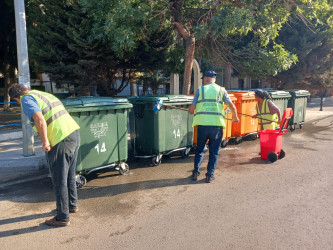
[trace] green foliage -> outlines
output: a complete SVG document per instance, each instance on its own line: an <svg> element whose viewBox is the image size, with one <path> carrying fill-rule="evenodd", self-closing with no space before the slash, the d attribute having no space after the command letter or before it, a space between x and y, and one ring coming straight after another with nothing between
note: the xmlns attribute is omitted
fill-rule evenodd
<svg viewBox="0 0 333 250"><path fill-rule="evenodd" d="M290 68L292 64L297 62L297 58L296 55L291 54L287 51L286 51L282 45L275 44L271 50L267 48L261 48L252 43L242 49L242 51L238 51L236 52L244 53L248 52L249 55L247 59L242 57L242 60L237 61L241 72L243 76L247 75L253 78L265 78L269 76L274 76L281 72Z"/></svg>
<svg viewBox="0 0 333 250"><path fill-rule="evenodd" d="M9 77L13 78L15 69L17 67L16 44L15 20L14 5L14 1L5 0L7 1L0 1L0 73L4 75L8 75Z"/></svg>
<svg viewBox="0 0 333 250"><path fill-rule="evenodd" d="M295 19L287 25L281 30L280 35L277 40L285 45L286 49L296 54L299 59L299 63L295 65L288 70L279 74L275 77L270 79L272 82L281 87L285 87L299 85L307 86L311 88L320 88L333 86L333 29L326 25L318 24L316 20L313 20L314 24L308 23L306 24L299 20Z"/></svg>
<svg viewBox="0 0 333 250"><path fill-rule="evenodd" d="M34 51L42 50L35 54L43 57L49 61L49 70L54 66L58 67L59 76L66 78L72 77L79 72L88 68L95 69L102 65L106 68L107 74L103 71L97 71L98 79L106 79L119 69L130 69L136 71L160 69L178 73L185 69L181 59L185 59L185 43L181 39L186 34L195 36L196 42L196 58L205 57L212 65L218 62L231 65L240 73L262 78L277 74L289 68L296 63L298 54L277 39L282 28L292 15L307 23L312 23L314 27L328 25L332 25L332 1L324 0L313 1L303 0L286 1L276 0L214 1L189 0L185 1L176 0L168 1L157 0L153 1L135 0L122 1L116 0L78 0L81 8L70 18L79 17L73 26L69 21L73 4L78 2L74 0L69 3L63 0L52 5L58 4L58 10L45 9L49 17L39 21L41 40L34 34ZM46 40L48 45L46 50L42 41ZM49 1L43 0L44 5L51 5ZM40 3L42 1L30 0L30 2ZM82 19L88 20L86 24L82 23ZM106 58L101 64L100 57ZM183 27L183 35L178 27ZM84 46L88 44L90 49ZM87 76L82 80L88 80Z"/></svg>
<svg viewBox="0 0 333 250"><path fill-rule="evenodd" d="M120 56L127 52L132 52L140 43L145 46L148 37L158 30L170 31L173 21L181 22L189 33L194 34L197 41L197 56L224 53L221 57L222 62L230 63L244 73L259 77L274 75L288 68L297 61L296 56L288 52L282 45L278 45L275 40L283 26L293 13L300 18L313 20L317 23L326 21L328 24L332 24L332 4L327 0L313 1L298 0L292 1L265 0L229 1L201 1L197 0L179 1L148 1L138 0L124 1L108 0L94 1L82 0L88 14L93 16L96 23L94 27L94 36L110 40L114 51ZM167 60L174 63L185 57L185 49L183 55L177 53L181 44L176 46L170 45L169 51L177 48L174 53L168 53L172 57ZM254 40L249 41L239 48L239 38L253 36ZM181 4L178 15L173 12L175 3ZM181 67L170 67L171 72L177 72ZM173 32L168 32L170 37L174 36Z"/></svg>
<svg viewBox="0 0 333 250"><path fill-rule="evenodd" d="M208 22L201 26L196 26L197 50L197 56L207 57L213 63L221 62L229 63L242 75L248 75L254 78L264 78L270 76L274 76L281 72L287 70L298 61L297 56L290 47L285 47L276 40L282 28L291 17L293 15L307 24L310 20L316 25L324 22L328 25L332 25L332 4L327 1L295 1L285 2L269 0L264 0L260 1L246 1L241 8L237 7L229 2L225 2L220 5L217 12Z"/></svg>
<svg viewBox="0 0 333 250"><path fill-rule="evenodd" d="M169 40L164 30L151 31L151 35L153 39L146 38L145 40L137 41L136 47L129 51L121 49L114 50L114 39L104 39L100 36L94 36L91 31L96 23L83 9L81 5L76 1L64 1L49 2L51 1L30 0L28 9L29 13L29 30L30 52L36 66L40 72L46 72L50 74L51 80L61 84L70 82L80 86L82 95L90 94L90 90L92 86L101 85L101 89L107 92L102 95L114 95L121 91L128 84L131 77L130 72L150 70L161 67L165 64L168 52L167 47ZM112 80L116 78L117 72L127 76L122 79L121 87L117 88Z"/></svg>
<svg viewBox="0 0 333 250"><path fill-rule="evenodd" d="M165 65L167 70L173 73L181 74L184 70L184 58L185 50L184 46L173 44L168 49L168 55L166 63L166 65Z"/></svg>
<svg viewBox="0 0 333 250"><path fill-rule="evenodd" d="M167 34L171 31L170 24L163 19L164 12L168 9L168 3L157 1L149 1L149 2L141 0L121 1L89 1L87 0L82 2L86 12L90 16L94 18L95 22L93 33L94 37L108 40L113 50L120 58L124 57L125 53L132 52L140 45L147 50L149 47L148 41L157 33L163 32ZM167 38L165 34L163 38Z"/></svg>

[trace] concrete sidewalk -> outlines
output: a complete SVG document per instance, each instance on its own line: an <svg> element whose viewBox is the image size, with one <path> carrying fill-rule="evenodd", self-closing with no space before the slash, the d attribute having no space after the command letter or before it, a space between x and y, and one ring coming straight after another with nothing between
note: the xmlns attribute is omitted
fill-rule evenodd
<svg viewBox="0 0 333 250"><path fill-rule="evenodd" d="M42 145L38 136L35 136L35 156L23 157L23 151L22 130L6 130L0 132L0 184L9 181L14 181L25 176L29 177L30 176L44 175L48 173L45 154L42 150ZM320 98L312 98L307 107L306 114L305 125L313 120L314 120L333 115L333 97L327 97L324 102L324 111L319 111L320 105ZM295 133L297 133L296 129Z"/></svg>

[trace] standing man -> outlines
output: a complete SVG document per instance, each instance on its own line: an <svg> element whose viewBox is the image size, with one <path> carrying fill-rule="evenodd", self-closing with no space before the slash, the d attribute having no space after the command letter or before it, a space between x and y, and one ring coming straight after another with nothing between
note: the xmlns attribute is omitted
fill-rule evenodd
<svg viewBox="0 0 333 250"><path fill-rule="evenodd" d="M197 90L192 103L189 108L189 113L194 115L193 126L198 125L197 130L197 145L195 153L194 169L192 175L192 180L196 181L200 173L199 169L202 163L204 156L204 147L208 139L209 141L208 145L209 147L209 159L205 181L209 183L215 179L214 174L219 154L223 133L223 128L225 128L225 115L223 105L226 104L232 113L233 117L231 122L239 122L235 105L232 102L226 90L215 83L216 79L216 72L211 70L204 73L204 84Z"/></svg>
<svg viewBox="0 0 333 250"><path fill-rule="evenodd" d="M34 131L40 136L42 143L42 148L46 153L56 197L56 216L46 220L45 223L50 226L66 226L70 224L69 217L69 212L74 213L78 211L77 202L77 194L75 173L76 171L76 164L80 140L79 126L73 119L65 109L61 101L51 94L35 90L30 90L23 85L19 84L14 84L9 91L10 98L21 104L22 109L32 124Z"/></svg>

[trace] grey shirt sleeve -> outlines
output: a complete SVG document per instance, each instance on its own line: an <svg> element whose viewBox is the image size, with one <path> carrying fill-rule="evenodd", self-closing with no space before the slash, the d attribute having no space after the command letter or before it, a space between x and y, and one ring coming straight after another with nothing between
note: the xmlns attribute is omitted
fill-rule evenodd
<svg viewBox="0 0 333 250"><path fill-rule="evenodd" d="M271 101L268 101L268 103L269 109L271 114L278 114L280 113L280 109Z"/></svg>
<svg viewBox="0 0 333 250"><path fill-rule="evenodd" d="M223 101L226 105L231 103L232 102L229 95L228 94L226 90L225 90L223 98Z"/></svg>
<svg viewBox="0 0 333 250"><path fill-rule="evenodd" d="M196 92L192 102L192 105L196 106L198 100L199 94L199 88Z"/></svg>

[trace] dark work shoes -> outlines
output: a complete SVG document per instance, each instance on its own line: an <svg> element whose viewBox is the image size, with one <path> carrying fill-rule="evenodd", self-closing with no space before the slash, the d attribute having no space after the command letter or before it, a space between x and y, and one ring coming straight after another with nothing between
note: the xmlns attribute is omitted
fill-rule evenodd
<svg viewBox="0 0 333 250"><path fill-rule="evenodd" d="M215 177L213 176L210 177L206 176L205 182L207 183L211 183L214 179L215 181Z"/></svg>
<svg viewBox="0 0 333 250"><path fill-rule="evenodd" d="M53 217L48 219L45 221L45 225L46 224L50 226L67 226L71 223L68 221L57 221L56 218L57 217Z"/></svg>
<svg viewBox="0 0 333 250"><path fill-rule="evenodd" d="M197 179L200 174L201 173L196 172L193 172L192 175L192 180L194 181L198 180Z"/></svg>
<svg viewBox="0 0 333 250"><path fill-rule="evenodd" d="M69 208L69 212L72 213L77 213L79 209L77 208Z"/></svg>

